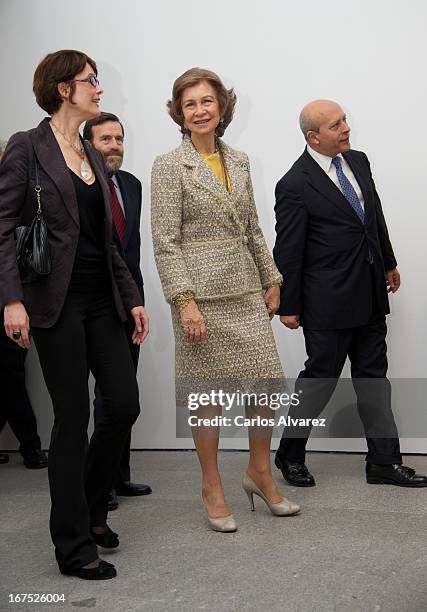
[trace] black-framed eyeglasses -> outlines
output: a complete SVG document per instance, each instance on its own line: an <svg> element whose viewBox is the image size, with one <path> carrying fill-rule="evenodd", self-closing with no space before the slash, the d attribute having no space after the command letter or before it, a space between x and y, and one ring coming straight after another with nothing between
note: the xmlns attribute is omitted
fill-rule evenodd
<svg viewBox="0 0 427 612"><path fill-rule="evenodd" d="M95 75L91 74L89 76L84 79L75 79L68 81L71 83L77 82L88 83L93 87L95 87L99 86L99 82L98 78Z"/></svg>

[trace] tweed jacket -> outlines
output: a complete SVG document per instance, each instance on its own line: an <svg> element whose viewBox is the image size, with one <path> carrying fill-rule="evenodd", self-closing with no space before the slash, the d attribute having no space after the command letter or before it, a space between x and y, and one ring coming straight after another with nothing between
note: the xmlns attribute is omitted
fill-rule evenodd
<svg viewBox="0 0 427 612"><path fill-rule="evenodd" d="M173 151L156 158L152 171L151 202L151 216L154 253L166 300L170 303L179 292L190 290L194 292L197 299L212 299L238 296L258 292L282 280L268 249L259 223L255 205L247 154L234 150L219 139L231 185L230 193L196 150L189 137L185 136L181 145Z"/></svg>

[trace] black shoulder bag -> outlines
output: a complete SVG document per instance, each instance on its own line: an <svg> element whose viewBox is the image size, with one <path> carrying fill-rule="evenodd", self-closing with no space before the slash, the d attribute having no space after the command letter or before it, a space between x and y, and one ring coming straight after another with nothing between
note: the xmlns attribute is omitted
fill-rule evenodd
<svg viewBox="0 0 427 612"><path fill-rule="evenodd" d="M37 210L31 224L27 226L23 225L16 227L15 232L17 261L22 283L26 283L33 282L50 274L51 270L51 261L47 236L47 227L42 215L41 200L41 190L38 164L37 159L34 157L36 180L35 190L37 202Z"/></svg>

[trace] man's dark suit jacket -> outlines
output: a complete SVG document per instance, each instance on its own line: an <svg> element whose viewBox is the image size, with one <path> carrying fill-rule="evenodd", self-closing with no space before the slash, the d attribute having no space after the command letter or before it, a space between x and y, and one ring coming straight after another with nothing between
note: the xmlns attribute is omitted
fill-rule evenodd
<svg viewBox="0 0 427 612"><path fill-rule="evenodd" d="M71 277L79 235L79 211L73 181L58 144L49 125L49 119L44 119L37 128L14 134L10 139L0 166L0 310L7 303L17 300L23 300L30 317L30 325L45 328L52 326L58 318L63 306ZM18 224L30 224L36 211L34 155L37 157L40 173L42 212L48 228L48 239L52 262L52 272L43 279L22 285L16 261L14 231ZM119 316L123 322L127 319L127 311L142 303L138 289L116 246L112 236L112 220L109 200L110 194L102 155L89 144L84 142L86 152L103 193L105 216L105 249L115 305Z"/></svg>
<svg viewBox="0 0 427 612"><path fill-rule="evenodd" d="M140 268L140 223L142 196L142 187L140 182L133 174L120 170L115 174L121 193L125 211L126 223L126 228L123 242L121 245L114 227L114 232L117 244L120 245L119 250L123 256L142 297L142 304L144 304L144 298L143 279Z"/></svg>
<svg viewBox="0 0 427 612"><path fill-rule="evenodd" d="M345 197L306 149L302 155L276 186L276 243L273 251L276 264L284 278L281 290L281 303L277 315L300 315L304 328L322 330L358 327L367 323L372 313L373 290L376 294L376 308L379 314L389 314L389 305L385 277L385 272L397 266L383 214L379 197L376 191L367 156L363 152L351 150L343 154L363 193L365 213L365 223L363 224Z"/></svg>

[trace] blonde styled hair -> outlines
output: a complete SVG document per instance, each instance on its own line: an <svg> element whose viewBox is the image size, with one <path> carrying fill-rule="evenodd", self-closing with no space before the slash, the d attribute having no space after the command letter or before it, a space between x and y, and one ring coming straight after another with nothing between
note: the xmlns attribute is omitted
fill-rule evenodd
<svg viewBox="0 0 427 612"><path fill-rule="evenodd" d="M202 81L207 81L214 89L218 98L221 120L216 129L216 135L221 136L224 134L225 130L232 120L236 101L236 96L233 89L226 89L218 75L211 70L195 67L188 70L176 79L173 85L172 95L172 99L167 102L167 106L169 114L175 123L180 126L182 134L190 134L189 130L184 125L184 118L182 110L182 94L186 88L196 85Z"/></svg>

